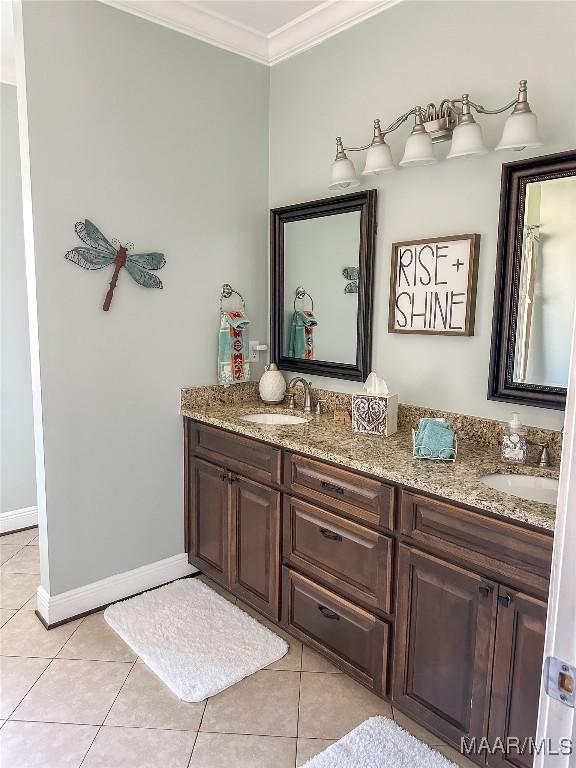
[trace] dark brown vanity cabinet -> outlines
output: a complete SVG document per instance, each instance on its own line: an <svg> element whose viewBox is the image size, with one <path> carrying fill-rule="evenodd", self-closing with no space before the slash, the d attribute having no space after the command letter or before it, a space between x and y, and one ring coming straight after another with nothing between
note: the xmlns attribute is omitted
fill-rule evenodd
<svg viewBox="0 0 576 768"><path fill-rule="evenodd" d="M535 738L545 633L547 577L551 561L552 537L410 492L401 493L401 527L405 538L399 549L398 586L393 699L399 707L458 746L462 737L480 739L487 735L488 741ZM508 755L499 750L491 756L485 751L478 759L493 767L530 768L533 760L527 750L523 754L512 745ZM512 584L531 585L538 598L508 586ZM419 551L420 545L431 549L433 553Z"/></svg>
<svg viewBox="0 0 576 768"><path fill-rule="evenodd" d="M500 588L499 593L491 697L491 704L488 739L493 742L497 739L519 738L521 742L535 735L536 729L547 610L546 602L512 590ZM533 762L531 755L512 752L507 756L498 752L487 757L487 764L496 768L530 768Z"/></svg>
<svg viewBox="0 0 576 768"><path fill-rule="evenodd" d="M399 555L397 630L395 661L394 699L401 708L416 719L458 744L462 735L480 738L485 734L488 713L487 686L492 660L491 651L497 593L495 585L472 572L401 544Z"/></svg>
<svg viewBox="0 0 576 768"><path fill-rule="evenodd" d="M190 454L188 461L188 541L189 561L207 575L230 590L243 600L275 620L279 619L280 561L280 493L275 489L232 471L229 466L260 476L268 472L274 460L266 451L267 446L253 446L254 441L235 442L235 438L221 431L189 424L188 445L202 448ZM197 456L206 455L222 463L214 464ZM228 443L236 443L228 458L226 454Z"/></svg>
<svg viewBox="0 0 576 768"><path fill-rule="evenodd" d="M240 598L274 619L278 619L279 611L280 567L280 493L248 479L231 477L231 501L229 510L230 520L229 542L230 564L229 581L230 589Z"/></svg>
<svg viewBox="0 0 576 768"><path fill-rule="evenodd" d="M329 659L378 694L391 699L394 706L460 749L461 737L498 739L535 737L546 615L546 604L553 538L550 532L532 529L306 456L186 419L187 524L190 562ZM469 757L492 768L531 768L532 760L528 754L482 755Z"/></svg>
<svg viewBox="0 0 576 768"><path fill-rule="evenodd" d="M191 462L190 475L189 542L189 560L204 573L223 585L228 584L229 573L228 556L229 546L228 523L229 497L228 474L225 469L196 459Z"/></svg>

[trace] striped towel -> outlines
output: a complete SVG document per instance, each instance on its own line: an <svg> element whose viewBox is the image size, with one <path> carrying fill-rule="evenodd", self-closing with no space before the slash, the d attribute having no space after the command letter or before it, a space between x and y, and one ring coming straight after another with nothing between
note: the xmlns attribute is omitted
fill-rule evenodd
<svg viewBox="0 0 576 768"><path fill-rule="evenodd" d="M221 322L218 340L218 383L225 386L248 381L250 380L250 366L248 360L249 337L248 332L249 321L244 312L236 310L237 311L221 311Z"/></svg>

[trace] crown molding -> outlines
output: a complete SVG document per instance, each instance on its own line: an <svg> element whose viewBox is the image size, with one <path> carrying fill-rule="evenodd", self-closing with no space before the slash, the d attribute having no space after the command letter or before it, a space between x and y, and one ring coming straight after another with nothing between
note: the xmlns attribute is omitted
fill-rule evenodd
<svg viewBox="0 0 576 768"><path fill-rule="evenodd" d="M180 0L99 0L106 4L250 59L259 63L271 66L298 54L351 27L403 1L399 0L328 0L267 35L190 2L185 3Z"/></svg>
<svg viewBox="0 0 576 768"><path fill-rule="evenodd" d="M322 5L297 18L283 27L269 34L268 64L272 66L318 45L329 38L366 20L398 4L404 0L336 0Z"/></svg>

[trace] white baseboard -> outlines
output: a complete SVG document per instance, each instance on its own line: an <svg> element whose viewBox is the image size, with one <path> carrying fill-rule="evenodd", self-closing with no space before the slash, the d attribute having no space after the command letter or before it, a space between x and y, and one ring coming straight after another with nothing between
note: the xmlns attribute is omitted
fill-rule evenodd
<svg viewBox="0 0 576 768"><path fill-rule="evenodd" d="M57 595L49 595L43 587L39 586L37 592L37 610L48 626L58 623L108 604L197 572L195 568L188 563L187 555L183 553L129 571L121 573Z"/></svg>
<svg viewBox="0 0 576 768"><path fill-rule="evenodd" d="M0 513L0 534L6 533L38 525L38 511L36 506L33 506Z"/></svg>

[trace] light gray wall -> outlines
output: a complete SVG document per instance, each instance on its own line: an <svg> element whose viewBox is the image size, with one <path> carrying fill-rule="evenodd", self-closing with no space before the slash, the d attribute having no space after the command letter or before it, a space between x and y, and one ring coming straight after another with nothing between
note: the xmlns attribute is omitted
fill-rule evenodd
<svg viewBox="0 0 576 768"><path fill-rule="evenodd" d="M227 281L244 294L255 339L267 337L267 266L268 72L267 68L97 2L25 2L23 10L43 412L50 591L52 595L183 552L182 426L178 413L180 386L215 383L219 288ZM79 244L73 223L88 216L107 236L135 242L136 250L162 250L168 262L159 274L165 290L147 290L135 284L125 271L120 277L110 312L101 311L111 270L87 272L63 258L66 251Z"/></svg>
<svg viewBox="0 0 576 768"><path fill-rule="evenodd" d="M513 98L520 78L528 78L530 100L540 119L544 145L532 154L543 154L573 147L576 133L576 73L573 34L576 23L576 4L563 2L405 2L271 69L270 200L272 207L326 196L335 137L342 134L345 144L358 146L370 142L372 121L378 116L385 125L411 106L471 92L473 99L488 106L500 106ZM525 157L528 153L505 152L464 160L443 161L432 167L411 168L363 182L363 188L378 187L379 193L373 348L374 365L401 401L499 419L518 409L526 423L558 428L563 418L560 412L492 402L486 399L495 269L501 163ZM475 335L472 339L393 334L387 332L391 244L396 241L470 232L482 234ZM501 116L480 118L486 142L493 147L497 143L505 119ZM399 161L410 127L398 130L389 140L395 157ZM319 386L353 390L355 385L328 379L316 379ZM351 156L362 170L358 154ZM446 147L437 149L439 155L448 151Z"/></svg>
<svg viewBox="0 0 576 768"><path fill-rule="evenodd" d="M0 513L36 506L36 493L32 396L22 212L22 196L16 92L15 86L0 83L1 208L0 213L1 258L0 271L1 299L1 315L0 319L1 337L0 433L1 437L0 457Z"/></svg>

